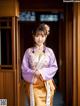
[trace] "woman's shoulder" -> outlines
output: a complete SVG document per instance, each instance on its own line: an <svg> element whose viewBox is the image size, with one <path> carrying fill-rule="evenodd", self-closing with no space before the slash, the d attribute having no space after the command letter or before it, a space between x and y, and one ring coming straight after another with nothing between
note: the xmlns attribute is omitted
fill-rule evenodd
<svg viewBox="0 0 80 106"><path fill-rule="evenodd" d="M52 53L53 51L53 49L49 47L46 47L46 49L47 51Z"/></svg>
<svg viewBox="0 0 80 106"><path fill-rule="evenodd" d="M32 52L32 48L34 47L29 47L31 48L27 48L25 52L25 53L30 54Z"/></svg>
<svg viewBox="0 0 80 106"><path fill-rule="evenodd" d="M46 47L46 50L50 57L55 57L55 54L52 48L48 47Z"/></svg>

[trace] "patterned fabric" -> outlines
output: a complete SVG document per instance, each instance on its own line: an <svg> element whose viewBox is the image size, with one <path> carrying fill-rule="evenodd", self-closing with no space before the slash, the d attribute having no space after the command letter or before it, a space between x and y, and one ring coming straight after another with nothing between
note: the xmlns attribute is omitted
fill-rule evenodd
<svg viewBox="0 0 80 106"><path fill-rule="evenodd" d="M38 50L38 53L35 47L27 49L24 55L22 63L22 75L24 79L26 82L27 89L28 89L26 93L28 95L30 102L30 106L51 106L51 98L54 93L54 89L55 89L54 85L52 81L52 79L56 73L57 69L58 69L56 59L54 54L52 50L53 49L51 49L47 47L45 47L45 52L39 52ZM45 81L42 81L35 76L34 75L35 72L34 71L36 68L40 73L42 76L44 80ZM36 82L38 83L34 84L33 84L36 79ZM44 96L42 97L41 98L43 92ZM44 93L43 91L44 88ZM40 93L41 91L42 93ZM39 95L41 94L41 96Z"/></svg>
<svg viewBox="0 0 80 106"><path fill-rule="evenodd" d="M46 84L40 80L38 80L38 84L31 85L33 84L29 85L31 84L26 82L26 94L28 98L30 105L28 106L52 106L52 102L55 89L54 85L52 83L52 79L51 81L50 79L48 84L50 85L46 86L48 85L44 85ZM51 89L51 84L53 86Z"/></svg>

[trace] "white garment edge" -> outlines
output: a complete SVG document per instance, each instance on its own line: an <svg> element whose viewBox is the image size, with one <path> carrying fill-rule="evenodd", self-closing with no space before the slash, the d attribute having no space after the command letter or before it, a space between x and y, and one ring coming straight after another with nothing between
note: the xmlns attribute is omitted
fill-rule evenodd
<svg viewBox="0 0 80 106"><path fill-rule="evenodd" d="M48 82L45 82L45 85L47 93L46 102L46 106L50 106L50 86ZM33 84L30 84L30 106L35 106L34 103L34 93L33 88Z"/></svg>
<svg viewBox="0 0 80 106"><path fill-rule="evenodd" d="M46 102L46 106L50 106L50 92L51 94L50 89L50 84L47 82L49 81L45 82L45 85L47 93Z"/></svg>
<svg viewBox="0 0 80 106"><path fill-rule="evenodd" d="M30 106L34 106L34 93L33 88L33 84L30 84Z"/></svg>

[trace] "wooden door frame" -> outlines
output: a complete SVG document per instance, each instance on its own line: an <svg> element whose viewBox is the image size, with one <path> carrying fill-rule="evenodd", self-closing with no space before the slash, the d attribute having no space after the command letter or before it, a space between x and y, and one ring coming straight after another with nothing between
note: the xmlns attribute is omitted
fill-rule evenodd
<svg viewBox="0 0 80 106"><path fill-rule="evenodd" d="M17 101L16 104L17 102L17 106L21 106L20 101L20 88L21 74L21 69L20 56L20 37L19 28L18 21L18 17L15 17L15 25L16 39L16 71L17 69L16 73L15 77L16 75L16 85L15 85L17 89L16 90L16 96L17 98L16 97Z"/></svg>
<svg viewBox="0 0 80 106"><path fill-rule="evenodd" d="M70 96L69 93L70 91L69 86L71 83L71 89L73 87L72 84L73 80L71 80L70 84L69 82L71 73L69 71L72 70L72 67L69 65L73 63L72 60L72 51L71 46L72 48L72 39L73 41L72 37L72 24L71 23L69 24L68 16L69 16L67 9L66 11L66 15L67 17L65 21L66 24L64 25L66 25L65 30L66 30L65 33L65 43L64 41L65 45L65 51L66 55L65 60L66 58L65 62L65 66L66 68L65 72L66 70L65 74L66 72L66 103L68 106L69 100L70 100L73 98L70 99L69 96ZM19 105L17 106L20 106L20 78L21 80L20 75L21 77L20 72L19 73L18 71L20 71L20 63L21 65L20 60L20 54L19 55L18 53L20 53L20 36L19 32L20 33L21 32L17 31L18 33L17 33L17 73L19 80L18 78L19 83L17 83L18 85L18 94L19 92L18 97L18 103ZM66 41L70 39L70 38L71 36L71 40L70 44ZM70 55L69 49L71 49L71 50L71 54ZM71 29L68 28L70 28L71 26ZM71 93L73 96L72 92ZM67 69L68 71L66 71ZM62 86L64 86L63 84Z"/></svg>
<svg viewBox="0 0 80 106"><path fill-rule="evenodd" d="M77 5L74 4L73 7L74 12L73 13L73 106L78 106L78 102L77 91L77 57L76 59L77 53Z"/></svg>
<svg viewBox="0 0 80 106"><path fill-rule="evenodd" d="M73 20L73 37L74 35L73 42L74 42L73 45L74 43L73 48L73 60L74 58L73 67L73 73L74 71L73 76L73 106L80 106L80 4L78 3L75 4L74 2L74 4L73 7L74 5L73 11L74 9Z"/></svg>
<svg viewBox="0 0 80 106"><path fill-rule="evenodd" d="M66 6L65 4L64 13L64 18L63 22L64 20L64 24L63 33L65 34L61 35L61 33L63 32L59 31L60 32L59 41L59 53L60 51L59 55L60 54L59 59L59 63L60 67L59 65L60 70L59 79L61 85L60 85L61 91L62 93L64 90L65 94L61 93L63 94L63 97L65 97L65 100L64 100L66 104L66 106L70 105L71 106L73 105L73 18L72 5L67 4ZM62 87L63 85L63 88L61 88ZM61 37L62 35L62 39ZM61 28L61 25L60 26ZM60 50L61 49L63 50Z"/></svg>
<svg viewBox="0 0 80 106"><path fill-rule="evenodd" d="M65 47L66 53L66 106L70 105L71 106L72 106L73 102L73 98L72 100L73 96L73 18L72 5L68 5L70 4L66 5L65 12L66 10L66 15L65 13L66 17L66 21L65 19L66 23L66 34L65 32L66 36L65 34L66 43L65 41L66 45L66 49Z"/></svg>

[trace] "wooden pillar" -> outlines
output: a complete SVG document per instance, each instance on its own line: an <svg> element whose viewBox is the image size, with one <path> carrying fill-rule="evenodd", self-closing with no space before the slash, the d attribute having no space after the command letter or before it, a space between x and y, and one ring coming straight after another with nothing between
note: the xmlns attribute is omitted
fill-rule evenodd
<svg viewBox="0 0 80 106"><path fill-rule="evenodd" d="M77 14L78 10L77 12L78 7L77 4L74 4L73 9L74 7L73 18L73 106L78 106L77 102L78 104L77 90L77 20L78 22L77 17L78 15Z"/></svg>
<svg viewBox="0 0 80 106"><path fill-rule="evenodd" d="M65 37L66 41L65 40L66 49L65 47L66 55L66 106L72 106L72 97L73 85L72 84L73 80L73 76L71 75L73 75L72 66L73 60L72 56L73 52L72 51L73 43L72 38L73 40L72 32L72 28L73 24L72 19L73 18L72 15L73 17L72 10L72 5L71 4L67 4L65 9L66 11L66 15L65 13L66 17L65 15L66 24L65 22L66 26L66 33Z"/></svg>
<svg viewBox="0 0 80 106"><path fill-rule="evenodd" d="M73 53L74 51L73 56L74 56L73 59L74 59L73 70L74 74L73 72L73 106L80 106L80 3L76 3L75 5L74 3L74 11L73 24L74 22L73 27L74 25L73 30L73 37L74 35L73 44L74 44L73 47L74 47L73 50L74 50Z"/></svg>
<svg viewBox="0 0 80 106"><path fill-rule="evenodd" d="M77 27L77 65L78 73L77 71L78 81L78 106L80 106L80 4L78 4L78 14Z"/></svg>

